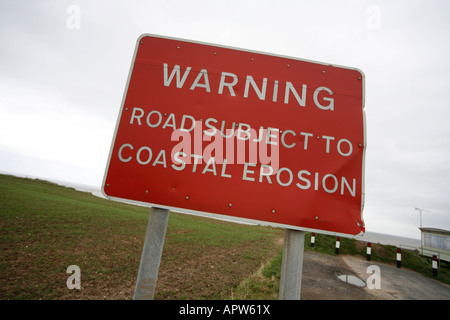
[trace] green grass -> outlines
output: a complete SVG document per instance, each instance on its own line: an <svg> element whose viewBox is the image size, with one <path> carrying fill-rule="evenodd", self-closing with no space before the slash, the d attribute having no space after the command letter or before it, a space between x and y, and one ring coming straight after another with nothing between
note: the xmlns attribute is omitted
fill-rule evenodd
<svg viewBox="0 0 450 320"><path fill-rule="evenodd" d="M335 250L336 241L336 237L328 235L315 233L315 243L314 247L310 247L311 237L311 233L307 232L305 236L305 250L310 250L321 253L333 255L336 255ZM365 247L362 249L358 249L357 246L358 241L353 239L348 238L340 237L340 245L339 254L343 255L347 254L352 255L366 255L366 251Z"/></svg>
<svg viewBox="0 0 450 320"><path fill-rule="evenodd" d="M2 285L0 291L0 299L54 299L60 297L62 292L60 283L69 276L64 272L69 265L77 263L83 271L82 276L86 279L92 279L98 273L107 274L112 268L112 263L120 263L130 258L130 253L125 251L119 256L113 249L118 246L119 239L132 235L141 236L145 231L145 222L148 215L143 208L131 207L97 198L85 193L44 181L29 179L24 179L2 175L0 179L0 233ZM127 276L131 276L133 269L124 265L124 271ZM109 260L107 265L101 262L107 255Z"/></svg>
<svg viewBox="0 0 450 320"><path fill-rule="evenodd" d="M282 254L282 249L280 249L277 255L271 260L264 264L253 274L240 283L233 292L230 299L243 300L274 300L278 299L278 295L280 282L280 277Z"/></svg>
<svg viewBox="0 0 450 320"><path fill-rule="evenodd" d="M41 180L21 178L0 174L0 274L0 299L131 299L133 294L150 209L111 201ZM226 298L243 279L256 271L261 263L271 259L279 248L273 240L282 235L282 231L266 227L242 225L170 212L157 289L156 299L197 299ZM67 267L73 264L80 266L82 290L68 290L65 282L69 276L66 272Z"/></svg>

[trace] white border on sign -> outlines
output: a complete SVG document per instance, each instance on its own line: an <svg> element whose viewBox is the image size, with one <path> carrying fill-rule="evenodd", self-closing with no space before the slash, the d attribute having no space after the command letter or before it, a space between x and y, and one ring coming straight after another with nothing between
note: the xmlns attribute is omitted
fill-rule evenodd
<svg viewBox="0 0 450 320"><path fill-rule="evenodd" d="M107 199L141 206L152 207L152 206L170 210L177 212L190 214L217 219L240 223L256 224L258 225L297 230L352 238L362 236L364 232L354 235L341 233L318 229L314 229L276 223L252 219L230 216L222 214L199 211L138 201L115 197L108 196L104 190L108 171L120 121L122 114L137 53L142 38L147 37L158 38L191 43L228 49L288 59L336 67L351 70L355 70L361 74L362 88L362 103L363 125L363 151L362 160L361 191L361 215L360 219L364 224L363 214L365 195L365 158L367 143L365 105L365 75L360 69L326 63L305 59L282 55L221 45L172 37L149 34L145 33L138 37L127 80L119 112L113 137L111 144L101 189L102 193Z"/></svg>

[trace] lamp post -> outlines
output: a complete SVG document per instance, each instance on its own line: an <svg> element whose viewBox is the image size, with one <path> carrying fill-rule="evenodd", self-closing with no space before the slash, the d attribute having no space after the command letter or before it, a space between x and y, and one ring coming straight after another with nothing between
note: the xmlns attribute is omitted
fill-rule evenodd
<svg viewBox="0 0 450 320"><path fill-rule="evenodd" d="M418 210L420 214L420 228L422 228L422 211L428 211L429 213L429 210L427 210L419 208L416 207L415 210Z"/></svg>

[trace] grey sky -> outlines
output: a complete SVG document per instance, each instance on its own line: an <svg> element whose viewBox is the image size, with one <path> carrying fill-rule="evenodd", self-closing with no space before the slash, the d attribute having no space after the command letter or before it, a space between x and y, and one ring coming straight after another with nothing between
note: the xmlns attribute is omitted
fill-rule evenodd
<svg viewBox="0 0 450 320"><path fill-rule="evenodd" d="M3 0L0 4L0 171L51 179L100 186L136 40L142 33L151 33L261 51L358 68L366 74L366 105L368 149L366 155L366 204L364 214L367 230L413 237L418 237L419 216L414 207L432 210L423 214L423 225L450 229L450 115L448 93L450 82L450 3L446 1L227 1L42 1L17 1ZM68 10L73 4L80 14L74 21L74 11Z"/></svg>

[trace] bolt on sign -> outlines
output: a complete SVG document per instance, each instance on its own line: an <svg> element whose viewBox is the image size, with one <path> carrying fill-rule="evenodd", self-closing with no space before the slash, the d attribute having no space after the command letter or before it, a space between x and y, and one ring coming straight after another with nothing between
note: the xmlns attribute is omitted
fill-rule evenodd
<svg viewBox="0 0 450 320"><path fill-rule="evenodd" d="M205 213L224 216L232 220L259 222L263 224L287 228L336 234L355 235L363 233L365 229L362 215L364 198L364 158L366 143L364 103L364 74L357 69L265 53L166 37L145 34L138 39L123 98L106 168L102 189L106 197L191 213Z"/></svg>

